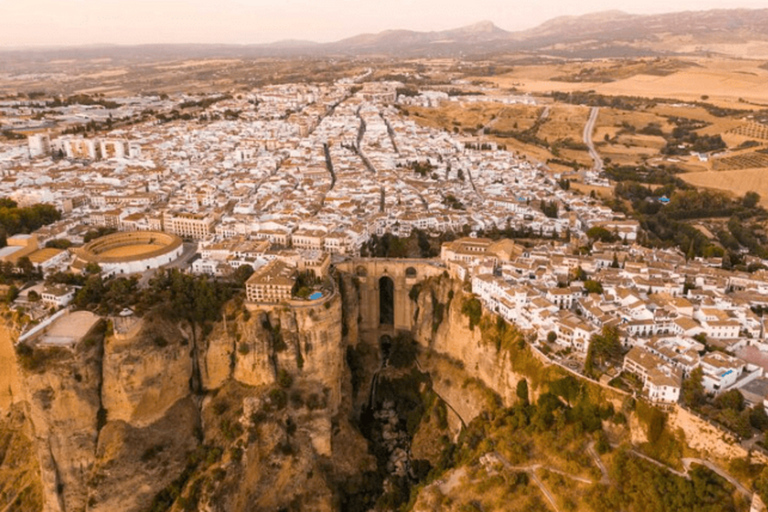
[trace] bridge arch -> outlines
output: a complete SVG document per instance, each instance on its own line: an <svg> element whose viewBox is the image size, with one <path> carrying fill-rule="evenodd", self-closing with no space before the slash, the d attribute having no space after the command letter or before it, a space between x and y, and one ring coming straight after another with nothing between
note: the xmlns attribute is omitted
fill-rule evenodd
<svg viewBox="0 0 768 512"><path fill-rule="evenodd" d="M336 266L340 271L357 276L360 301L360 321L359 325L362 330L409 331L413 326L416 303L409 298L409 293L414 285L429 278L443 274L446 270L439 260L415 259L358 258L341 262Z"/></svg>
<svg viewBox="0 0 768 512"><path fill-rule="evenodd" d="M395 326L395 285L393 280L389 275L385 275L379 278L378 288L379 290L379 324Z"/></svg>

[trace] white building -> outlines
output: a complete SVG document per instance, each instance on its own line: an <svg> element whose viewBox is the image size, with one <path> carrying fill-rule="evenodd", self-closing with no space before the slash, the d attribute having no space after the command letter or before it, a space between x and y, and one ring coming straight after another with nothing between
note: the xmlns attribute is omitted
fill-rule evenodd
<svg viewBox="0 0 768 512"><path fill-rule="evenodd" d="M707 392L718 394L733 385L739 378L744 370L746 363L740 359L721 352L713 352L705 355L701 359L701 366L703 373L703 384Z"/></svg>
<svg viewBox="0 0 768 512"><path fill-rule="evenodd" d="M624 361L623 370L638 376L643 381L643 390L651 401L655 402L672 403L678 402L682 385L682 371L667 363L658 356L639 347L633 347L625 357Z"/></svg>
<svg viewBox="0 0 768 512"><path fill-rule="evenodd" d="M50 154L51 148L50 137L46 134L37 134L28 136L28 142L30 157L34 158Z"/></svg>
<svg viewBox="0 0 768 512"><path fill-rule="evenodd" d="M77 290L73 287L62 285L45 285L45 286L41 295L42 300L46 305L58 308L67 306L73 299Z"/></svg>

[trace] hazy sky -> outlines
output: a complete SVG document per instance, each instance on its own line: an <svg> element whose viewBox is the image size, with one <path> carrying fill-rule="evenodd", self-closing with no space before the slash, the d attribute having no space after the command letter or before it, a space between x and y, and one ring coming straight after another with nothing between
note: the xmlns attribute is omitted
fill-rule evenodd
<svg viewBox="0 0 768 512"><path fill-rule="evenodd" d="M738 7L755 8L768 7L767 0L448 0L0 0L0 47L54 45L172 43L260 43L288 39L305 39L323 42L336 40L361 33L397 28L420 30L444 30L488 19L507 30L525 29L557 16L616 9L637 14Z"/></svg>

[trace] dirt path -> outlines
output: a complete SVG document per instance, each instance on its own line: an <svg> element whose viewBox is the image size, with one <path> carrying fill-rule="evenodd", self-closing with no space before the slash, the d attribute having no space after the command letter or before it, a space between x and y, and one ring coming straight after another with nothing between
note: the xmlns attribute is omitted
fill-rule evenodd
<svg viewBox="0 0 768 512"><path fill-rule="evenodd" d="M540 464L535 464L528 466L513 466L507 459L497 452L492 452L493 457L503 464L506 469L511 471L524 472L528 473L533 480L550 503L556 512L561 512L554 496L536 474L536 470L542 468L552 471L551 469L544 467ZM573 478L572 476L556 470L554 472ZM576 477L580 481L584 481L580 478ZM591 481L587 481L587 483L592 483Z"/></svg>
<svg viewBox="0 0 768 512"><path fill-rule="evenodd" d="M723 478L733 485L738 491L748 498L752 498L753 493L745 487L736 479L717 465L707 460L695 458L683 458L682 461L684 468L684 472L678 471L665 464L647 456L635 450L631 450L633 454L666 470L678 476L688 479L690 479L689 471L693 464L703 465Z"/></svg>
<svg viewBox="0 0 768 512"><path fill-rule="evenodd" d="M679 477L688 478L687 472L681 472L674 469L667 465L639 452L635 450L631 450L632 454L649 462L670 472L674 474Z"/></svg>
<svg viewBox="0 0 768 512"><path fill-rule="evenodd" d="M594 448L595 444L593 440L587 447L589 453L602 473L602 477L600 483L605 485L609 485L611 481L610 480L607 469L604 464L602 460L597 453Z"/></svg>
<svg viewBox="0 0 768 512"><path fill-rule="evenodd" d="M692 464L698 464L706 467L731 483L736 489L750 499L753 493L745 487L737 480L714 463L706 460L695 458L683 458L682 461L686 471L686 475L688 473Z"/></svg>
<svg viewBox="0 0 768 512"><path fill-rule="evenodd" d="M21 390L19 380L17 373L16 359L10 330L4 323L0 322L0 411L7 411L14 401L19 399L21 395Z"/></svg>
<svg viewBox="0 0 768 512"><path fill-rule="evenodd" d="M542 492L550 503L556 512L560 512L554 497L551 493L545 486L542 481L538 477L535 471L528 471L534 481L539 487Z"/></svg>
<svg viewBox="0 0 768 512"><path fill-rule="evenodd" d="M450 473L452 474L448 478L444 480L440 480L437 485L443 495L447 495L459 484L461 480L466 474L466 469L462 467Z"/></svg>

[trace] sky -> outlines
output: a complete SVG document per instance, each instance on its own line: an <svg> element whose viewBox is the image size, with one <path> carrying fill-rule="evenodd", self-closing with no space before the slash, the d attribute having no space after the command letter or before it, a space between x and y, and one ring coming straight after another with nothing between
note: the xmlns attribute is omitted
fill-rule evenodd
<svg viewBox="0 0 768 512"><path fill-rule="evenodd" d="M553 17L616 9L635 14L642 14L723 8L768 8L767 0L438 0L0 0L0 47L57 46L104 44L199 43L250 44L294 39L328 42L363 33L377 32L388 29L406 29L423 31L451 29L489 19L504 30L520 30L533 27Z"/></svg>

